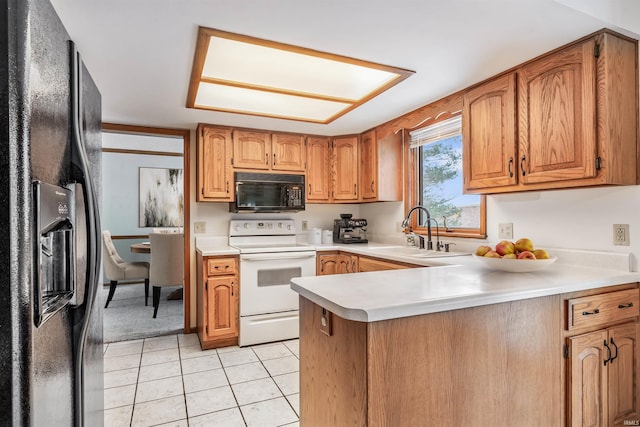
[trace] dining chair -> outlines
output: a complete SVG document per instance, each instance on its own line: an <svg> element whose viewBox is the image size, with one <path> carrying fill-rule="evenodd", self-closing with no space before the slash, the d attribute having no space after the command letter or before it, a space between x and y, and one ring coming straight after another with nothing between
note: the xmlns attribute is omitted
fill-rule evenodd
<svg viewBox="0 0 640 427"><path fill-rule="evenodd" d="M106 230L102 232L103 238L103 262L105 274L110 283L110 287L109 292L105 306L107 308L114 295L119 281L126 280L139 280L144 279L145 287L145 307L147 304L149 289L149 277L150 267L148 262L128 262L123 260L119 255L112 241L110 230Z"/></svg>
<svg viewBox="0 0 640 427"><path fill-rule="evenodd" d="M149 233L151 251L150 268L150 283L153 289L153 303L154 309L153 318L156 318L160 299L161 287L168 286L183 286L184 280L184 239L183 234L173 233Z"/></svg>

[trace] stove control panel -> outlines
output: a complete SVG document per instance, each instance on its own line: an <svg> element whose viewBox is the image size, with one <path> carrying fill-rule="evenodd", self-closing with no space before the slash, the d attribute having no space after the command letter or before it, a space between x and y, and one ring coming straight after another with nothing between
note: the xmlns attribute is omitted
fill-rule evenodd
<svg viewBox="0 0 640 427"><path fill-rule="evenodd" d="M296 231L295 226L295 221L287 219L281 220L230 220L229 236L252 236L275 235L295 235Z"/></svg>

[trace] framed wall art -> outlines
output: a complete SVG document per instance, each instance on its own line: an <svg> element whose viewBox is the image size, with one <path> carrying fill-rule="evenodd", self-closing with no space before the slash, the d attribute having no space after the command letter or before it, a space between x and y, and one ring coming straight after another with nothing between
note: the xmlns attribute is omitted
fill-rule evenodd
<svg viewBox="0 0 640 427"><path fill-rule="evenodd" d="M139 167L139 227L182 227L184 220L183 169Z"/></svg>

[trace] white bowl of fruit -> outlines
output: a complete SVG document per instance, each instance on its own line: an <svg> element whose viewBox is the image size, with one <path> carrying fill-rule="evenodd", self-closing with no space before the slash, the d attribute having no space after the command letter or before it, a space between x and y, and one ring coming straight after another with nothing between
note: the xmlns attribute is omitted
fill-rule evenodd
<svg viewBox="0 0 640 427"><path fill-rule="evenodd" d="M556 261L558 257L551 257L545 249L535 249L533 242L527 238L521 238L514 243L508 240L504 240L498 243L495 248L485 245L479 246L472 257L482 263L485 267L496 270L511 272L530 272L546 268Z"/></svg>

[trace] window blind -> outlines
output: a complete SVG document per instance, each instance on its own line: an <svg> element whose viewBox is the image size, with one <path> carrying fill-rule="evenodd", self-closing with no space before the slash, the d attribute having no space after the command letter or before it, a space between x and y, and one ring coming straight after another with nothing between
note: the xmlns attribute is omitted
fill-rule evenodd
<svg viewBox="0 0 640 427"><path fill-rule="evenodd" d="M423 145L427 144L461 134L461 115L453 117L411 132L410 133L410 141L409 148L417 148Z"/></svg>

